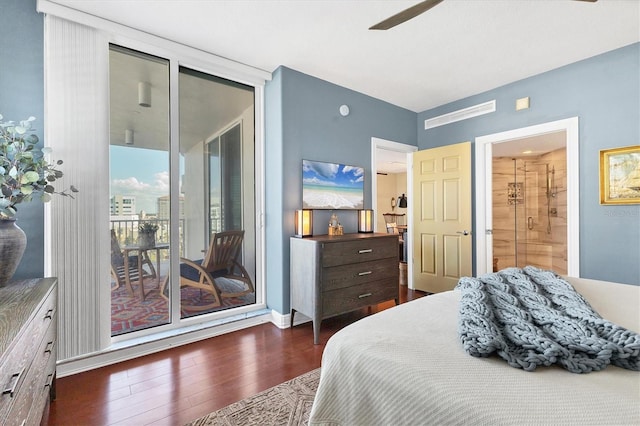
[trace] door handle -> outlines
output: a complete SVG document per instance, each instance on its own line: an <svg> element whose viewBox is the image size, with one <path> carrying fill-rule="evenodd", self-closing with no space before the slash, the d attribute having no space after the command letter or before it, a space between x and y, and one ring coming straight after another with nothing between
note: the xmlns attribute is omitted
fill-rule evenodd
<svg viewBox="0 0 640 426"><path fill-rule="evenodd" d="M461 234L466 236L470 234L470 232L466 230L462 230L464 231L457 231L458 234Z"/></svg>

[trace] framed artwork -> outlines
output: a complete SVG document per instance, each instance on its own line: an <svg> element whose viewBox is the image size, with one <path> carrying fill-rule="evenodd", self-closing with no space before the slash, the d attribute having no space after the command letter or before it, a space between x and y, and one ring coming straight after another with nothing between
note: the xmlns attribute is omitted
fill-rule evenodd
<svg viewBox="0 0 640 426"><path fill-rule="evenodd" d="M600 150L600 203L609 205L632 204L640 204L640 145L604 150Z"/></svg>
<svg viewBox="0 0 640 426"><path fill-rule="evenodd" d="M323 209L338 210L342 209L359 210L364 208L364 168L335 163L330 163L317 161L303 160L302 193L303 209Z"/></svg>

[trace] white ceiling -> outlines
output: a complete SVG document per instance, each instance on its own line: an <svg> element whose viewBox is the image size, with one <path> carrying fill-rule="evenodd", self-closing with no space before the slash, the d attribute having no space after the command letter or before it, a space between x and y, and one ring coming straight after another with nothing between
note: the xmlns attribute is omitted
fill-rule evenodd
<svg viewBox="0 0 640 426"><path fill-rule="evenodd" d="M271 72L282 65L414 111L419 112L623 46L640 41L640 3L636 0L601 0L595 3L567 0L447 0L423 14L388 31L370 31L370 26L412 5L418 1L390 0L214 0L52 0L58 3Z"/></svg>
<svg viewBox="0 0 640 426"><path fill-rule="evenodd" d="M636 42L640 41L640 2L636 0L601 0L594 3L569 0L446 0L429 11L389 31L370 31L370 26L418 2L401 0L124 0L51 0L57 3L270 72L282 65L413 111L419 112ZM379 170L391 173L405 171L404 154L388 152L380 156Z"/></svg>
<svg viewBox="0 0 640 426"><path fill-rule="evenodd" d="M407 170L407 154L405 153L386 149L378 148L376 154L376 168L378 173L390 174L399 173L405 173Z"/></svg>

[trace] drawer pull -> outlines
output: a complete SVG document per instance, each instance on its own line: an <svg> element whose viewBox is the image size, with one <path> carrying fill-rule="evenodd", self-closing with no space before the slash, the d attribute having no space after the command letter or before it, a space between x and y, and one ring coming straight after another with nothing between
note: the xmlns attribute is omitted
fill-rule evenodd
<svg viewBox="0 0 640 426"><path fill-rule="evenodd" d="M54 346L54 342L53 341L49 341L51 342L48 342L46 347L44 353L52 353L52 350Z"/></svg>
<svg viewBox="0 0 640 426"><path fill-rule="evenodd" d="M49 309L46 314L45 313L44 319L52 319L53 313L53 309Z"/></svg>
<svg viewBox="0 0 640 426"><path fill-rule="evenodd" d="M16 388L19 382L21 377L25 370L24 366L19 373L14 373L11 377L11 379L15 379L11 385L11 386L7 388L3 391L3 395L8 393L12 398L14 396Z"/></svg>
<svg viewBox="0 0 640 426"><path fill-rule="evenodd" d="M51 387L53 382L53 377L54 377L53 373L52 373L47 376L47 380L44 387L47 388L47 387Z"/></svg>
<svg viewBox="0 0 640 426"><path fill-rule="evenodd" d="M373 249L361 249L363 250L359 250L358 253L361 254L368 253L372 253L373 251Z"/></svg>
<svg viewBox="0 0 640 426"><path fill-rule="evenodd" d="M358 273L359 276L363 276L368 275L372 273L372 271L366 271Z"/></svg>
<svg viewBox="0 0 640 426"><path fill-rule="evenodd" d="M368 297L372 295L372 293L365 293L363 294L362 294L358 296L360 299Z"/></svg>

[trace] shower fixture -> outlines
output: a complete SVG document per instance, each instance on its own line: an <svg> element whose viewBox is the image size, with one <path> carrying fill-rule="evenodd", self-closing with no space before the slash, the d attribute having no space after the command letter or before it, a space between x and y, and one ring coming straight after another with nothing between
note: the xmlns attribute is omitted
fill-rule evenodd
<svg viewBox="0 0 640 426"><path fill-rule="evenodd" d="M551 166L551 170L549 167L549 164L546 164L546 178L547 176L546 183L547 183L546 188L547 198L556 197L557 192L557 188L555 185L555 166Z"/></svg>
<svg viewBox="0 0 640 426"><path fill-rule="evenodd" d="M546 165L546 186L547 208L547 234L551 234L552 229L551 222L551 218L552 214L557 217L557 209L551 207L551 202L556 196L557 192L557 188L555 185L555 165L550 168L548 162Z"/></svg>

